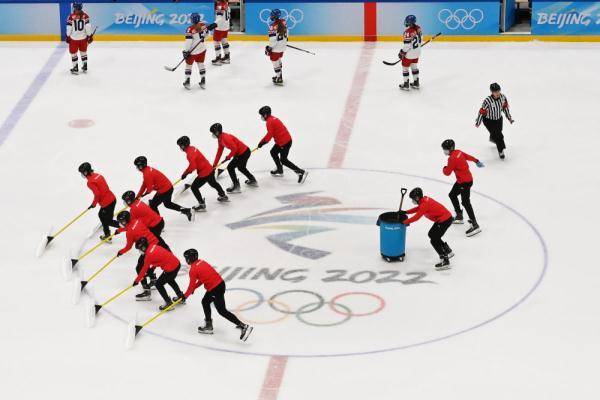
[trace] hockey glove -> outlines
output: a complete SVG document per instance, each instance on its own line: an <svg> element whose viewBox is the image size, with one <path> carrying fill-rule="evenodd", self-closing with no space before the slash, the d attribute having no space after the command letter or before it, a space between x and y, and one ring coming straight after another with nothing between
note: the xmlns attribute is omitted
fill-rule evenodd
<svg viewBox="0 0 600 400"><path fill-rule="evenodd" d="M401 60L405 58L406 54L406 52L405 52L402 50L401 50L398 55L398 56Z"/></svg>
<svg viewBox="0 0 600 400"><path fill-rule="evenodd" d="M188 51L184 51L182 52L184 59L187 59L190 55L191 53Z"/></svg>
<svg viewBox="0 0 600 400"><path fill-rule="evenodd" d="M215 23L211 23L213 24L209 24L207 27L207 30L211 31L215 29L217 26L217 24Z"/></svg>
<svg viewBox="0 0 600 400"><path fill-rule="evenodd" d="M270 46L266 46L265 49L265 55L270 56L272 52L272 48Z"/></svg>
<svg viewBox="0 0 600 400"><path fill-rule="evenodd" d="M88 44L91 44L92 43L94 39L93 40L93 36L88 36L87 39Z"/></svg>

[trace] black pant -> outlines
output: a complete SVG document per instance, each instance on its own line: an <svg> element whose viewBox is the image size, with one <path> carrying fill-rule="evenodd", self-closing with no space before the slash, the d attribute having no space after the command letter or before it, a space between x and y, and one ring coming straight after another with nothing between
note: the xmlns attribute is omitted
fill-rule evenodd
<svg viewBox="0 0 600 400"><path fill-rule="evenodd" d="M206 292L202 300L202 305L204 312L206 321L212 321L211 314L211 309L210 305L214 302L216 308L218 313L223 317L231 322L237 326L242 325L242 323L234 314L227 310L224 296L226 288L224 281L210 291Z"/></svg>
<svg viewBox="0 0 600 400"><path fill-rule="evenodd" d="M453 220L451 216L450 218L442 222L437 222L433 224L428 233L429 238L431 243L435 250L440 256L445 254L444 248L445 242L441 239L451 225Z"/></svg>
<svg viewBox="0 0 600 400"><path fill-rule="evenodd" d="M181 211L182 207L172 201L173 189L172 187L170 190L161 194L157 193L154 196L149 202L149 206L156 212L159 213L158 208L159 205L163 204L166 208L177 211Z"/></svg>
<svg viewBox="0 0 600 400"><path fill-rule="evenodd" d="M176 278L181 266L180 264L175 270L168 272L163 272L158 278L156 282L156 287L163 300L167 303L172 302L168 295L165 289L165 285L168 284L173 290L178 297L183 297L183 294L181 290L176 281Z"/></svg>
<svg viewBox="0 0 600 400"><path fill-rule="evenodd" d="M452 203L456 214L462 213L459 202L458 197L460 195L462 204L466 211L470 220L474 223L476 222L475 216L470 200L470 190L473 184L473 181L469 182L460 183L456 182L453 186L449 194Z"/></svg>
<svg viewBox="0 0 600 400"><path fill-rule="evenodd" d="M208 175L203 177L196 177L193 182L191 186L192 192L197 200L200 204L204 204L204 200L200 192L200 188L206 183L207 183L217 191L219 196L227 196L221 185L217 181L215 177L214 171Z"/></svg>
<svg viewBox="0 0 600 400"><path fill-rule="evenodd" d="M168 246L163 242L161 237L160 237L165 225L164 219L161 219L161 221L153 227L149 228L149 229L153 235L154 234L159 240L159 244L163 247L168 249ZM160 244L161 240L163 244Z"/></svg>
<svg viewBox="0 0 600 400"><path fill-rule="evenodd" d="M303 172L304 171L287 159L292 143L292 139L288 143L282 146L278 146L277 144L274 144L270 151L270 153L275 163L277 171L283 171L282 164L297 173Z"/></svg>
<svg viewBox="0 0 600 400"><path fill-rule="evenodd" d="M102 225L103 231L105 236L110 236L110 231L109 227L113 227L118 228L120 227L119 223L115 220L113 218L116 204L116 199L106 207L101 207L99 211L98 216Z"/></svg>
<svg viewBox="0 0 600 400"><path fill-rule="evenodd" d="M245 152L240 155L233 157L229 163L227 167L228 172L231 179L234 184L239 182L235 170L236 168L250 180L255 180L255 177L247 170L246 166L251 154L250 148L245 151Z"/></svg>
<svg viewBox="0 0 600 400"><path fill-rule="evenodd" d="M497 146L498 152L502 152L506 147L504 140L504 137L502 132L503 126L503 118L496 120L489 119L484 117L482 122L489 132L492 140Z"/></svg>

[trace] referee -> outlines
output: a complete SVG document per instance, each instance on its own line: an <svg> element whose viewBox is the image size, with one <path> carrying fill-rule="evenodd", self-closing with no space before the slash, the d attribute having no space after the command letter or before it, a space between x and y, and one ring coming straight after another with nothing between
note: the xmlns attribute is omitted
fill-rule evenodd
<svg viewBox="0 0 600 400"><path fill-rule="evenodd" d="M479 127L482 122L489 132L490 134L490 141L496 144L499 156L503 160L505 157L504 150L506 147L502 131L503 123L502 113L504 113L511 124L515 123L510 114L509 106L505 95L501 93L501 89L498 83L492 83L490 86L491 95L485 98L477 116L475 127Z"/></svg>

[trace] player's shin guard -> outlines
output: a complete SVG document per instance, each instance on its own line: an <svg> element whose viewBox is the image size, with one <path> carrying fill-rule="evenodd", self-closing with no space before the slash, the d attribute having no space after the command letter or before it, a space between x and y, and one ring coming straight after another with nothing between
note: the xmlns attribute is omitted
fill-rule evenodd
<svg viewBox="0 0 600 400"><path fill-rule="evenodd" d="M221 49L222 49L221 44L220 42L215 42L214 46L215 52L217 56L220 55Z"/></svg>
<svg viewBox="0 0 600 400"><path fill-rule="evenodd" d="M75 53L76 54L71 54L72 66L72 67L76 67L77 66L78 58L77 54Z"/></svg>
<svg viewBox="0 0 600 400"><path fill-rule="evenodd" d="M411 69L412 74L415 81L419 79L419 72L418 68L415 67Z"/></svg>
<svg viewBox="0 0 600 400"><path fill-rule="evenodd" d="M408 67L403 67L403 79L405 83L408 83L409 81L409 71Z"/></svg>

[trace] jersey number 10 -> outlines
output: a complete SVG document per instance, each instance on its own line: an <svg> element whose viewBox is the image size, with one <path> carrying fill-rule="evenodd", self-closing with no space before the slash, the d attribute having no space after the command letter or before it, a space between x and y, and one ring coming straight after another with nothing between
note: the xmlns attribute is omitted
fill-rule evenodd
<svg viewBox="0 0 600 400"><path fill-rule="evenodd" d="M77 31L83 31L85 26L85 23L83 19L74 19L72 25L74 30Z"/></svg>

